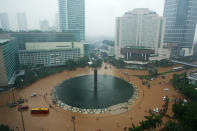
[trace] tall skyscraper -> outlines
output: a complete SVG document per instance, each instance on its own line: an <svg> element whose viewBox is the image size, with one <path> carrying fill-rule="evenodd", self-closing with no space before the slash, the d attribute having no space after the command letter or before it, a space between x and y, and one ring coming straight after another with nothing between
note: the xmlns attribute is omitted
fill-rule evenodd
<svg viewBox="0 0 197 131"><path fill-rule="evenodd" d="M0 13L0 20L1 28L6 31L9 31L10 29L9 23L8 14L6 13Z"/></svg>
<svg viewBox="0 0 197 131"><path fill-rule="evenodd" d="M145 8L137 8L139 9L135 9L132 11L127 12L121 17L116 18L116 27L115 46L115 53L117 57L119 57L123 54L121 54L121 49L126 48L136 47L139 48L139 47L152 49L156 52L158 48L162 47L163 42L165 25L165 19L162 18L164 17L161 17L155 12Z"/></svg>
<svg viewBox="0 0 197 131"><path fill-rule="evenodd" d="M165 0L164 12L164 16L166 19L165 33L164 40L167 43L171 43L176 45L180 48L192 48L194 39L194 35L197 21L197 0Z"/></svg>
<svg viewBox="0 0 197 131"><path fill-rule="evenodd" d="M24 13L17 13L17 19L19 31L27 31L27 21L26 14Z"/></svg>
<svg viewBox="0 0 197 131"><path fill-rule="evenodd" d="M81 40L85 40L85 1L83 0L59 0L59 13L60 25L60 29L62 32L69 31L79 30L80 32L80 38Z"/></svg>
<svg viewBox="0 0 197 131"><path fill-rule="evenodd" d="M40 23L40 30L45 31L49 31L49 22L46 20L41 20Z"/></svg>

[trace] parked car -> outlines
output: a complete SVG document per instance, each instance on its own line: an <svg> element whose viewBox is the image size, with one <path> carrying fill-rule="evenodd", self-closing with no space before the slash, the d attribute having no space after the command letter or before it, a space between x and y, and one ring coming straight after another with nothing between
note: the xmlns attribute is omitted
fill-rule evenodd
<svg viewBox="0 0 197 131"><path fill-rule="evenodd" d="M19 106L18 109L18 111L24 111L29 109L29 107L27 106Z"/></svg>
<svg viewBox="0 0 197 131"><path fill-rule="evenodd" d="M20 98L18 99L17 100L17 104L20 104L24 103L24 99Z"/></svg>
<svg viewBox="0 0 197 131"><path fill-rule="evenodd" d="M16 103L13 103L9 104L9 107L11 108L16 107Z"/></svg>
<svg viewBox="0 0 197 131"><path fill-rule="evenodd" d="M34 93L30 96L33 97L37 96L37 93Z"/></svg>

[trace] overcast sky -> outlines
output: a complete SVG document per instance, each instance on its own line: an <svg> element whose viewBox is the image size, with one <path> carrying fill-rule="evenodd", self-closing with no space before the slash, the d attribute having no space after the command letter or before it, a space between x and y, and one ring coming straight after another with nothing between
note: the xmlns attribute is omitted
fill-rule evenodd
<svg viewBox="0 0 197 131"><path fill-rule="evenodd" d="M115 17L121 16L127 11L131 10L135 8L148 8L154 11L155 11L161 16L163 15L164 1L165 0L85 0L86 2L86 8L85 6L86 12L86 36L102 36L113 37L115 32ZM31 29L39 29L39 21L45 19L47 19L50 23L50 25L53 25L55 21L55 15L58 11L58 0L0 0L0 12L7 12L9 16L10 24L11 28L13 29L17 29L16 14L18 12L26 12L28 24L28 28Z"/></svg>

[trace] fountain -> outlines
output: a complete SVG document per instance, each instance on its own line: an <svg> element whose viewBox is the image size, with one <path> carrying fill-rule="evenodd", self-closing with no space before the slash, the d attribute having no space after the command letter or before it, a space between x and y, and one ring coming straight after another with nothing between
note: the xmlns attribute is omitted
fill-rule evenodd
<svg viewBox="0 0 197 131"><path fill-rule="evenodd" d="M95 67L94 72L94 93L97 94L97 69Z"/></svg>
<svg viewBox="0 0 197 131"><path fill-rule="evenodd" d="M94 74L92 75L87 75L75 77L70 79L66 80L56 87L56 95L58 99L59 100L65 104L74 107L82 109L102 109L122 103L128 102L132 97L134 93L134 89L132 85L124 80L120 78L108 75L99 75L97 74L98 72L96 68L94 70Z"/></svg>

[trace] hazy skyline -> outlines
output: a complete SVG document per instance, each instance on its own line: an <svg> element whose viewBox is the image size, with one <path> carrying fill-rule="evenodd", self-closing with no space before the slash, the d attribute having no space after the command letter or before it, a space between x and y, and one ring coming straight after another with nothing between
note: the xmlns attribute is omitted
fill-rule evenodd
<svg viewBox="0 0 197 131"><path fill-rule="evenodd" d="M86 36L90 36L88 37L95 36L93 37L101 36L114 37L115 31L115 17L121 16L127 11L131 10L135 8L148 8L154 11L155 11L161 16L163 15L164 1L165 0L110 0L85 0L86 24ZM16 13L21 12L25 12L27 17L28 27L28 29L39 29L39 21L45 19L49 21L51 27L55 22L55 15L58 11L58 0L0 0L0 13L3 12L7 12L9 16L10 26L11 29L16 29L18 28L17 24Z"/></svg>

